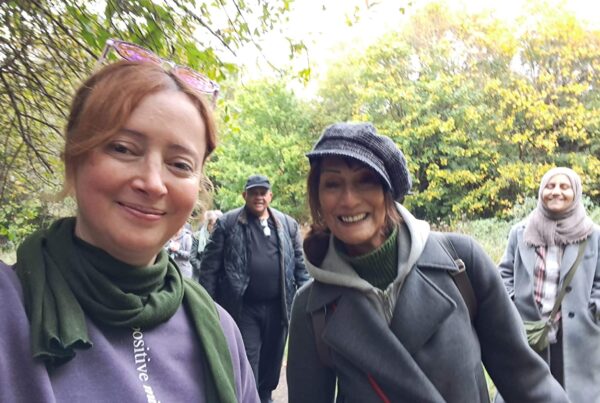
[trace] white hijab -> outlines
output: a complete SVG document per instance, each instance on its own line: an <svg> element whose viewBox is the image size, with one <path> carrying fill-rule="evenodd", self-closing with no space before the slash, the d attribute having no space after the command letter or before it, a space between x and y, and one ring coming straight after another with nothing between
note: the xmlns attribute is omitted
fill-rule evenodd
<svg viewBox="0 0 600 403"><path fill-rule="evenodd" d="M586 212L582 202L582 184L581 179L577 173L571 169L564 167L555 167L546 172L541 181L538 196L537 206L528 217L528 221L524 233L524 239L527 244L534 246L543 246L564 245L581 242L592 233L594 224ZM570 206L563 212L555 213L548 210L544 203L542 194L545 187L553 176L563 174L569 178L574 194L574 198Z"/></svg>

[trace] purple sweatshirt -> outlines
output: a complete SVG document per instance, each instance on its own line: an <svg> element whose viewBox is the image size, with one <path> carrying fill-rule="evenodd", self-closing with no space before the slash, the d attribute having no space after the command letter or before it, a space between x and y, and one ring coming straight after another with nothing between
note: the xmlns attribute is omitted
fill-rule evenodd
<svg viewBox="0 0 600 403"><path fill-rule="evenodd" d="M204 402L202 365L203 355L190 318L183 306L166 322L151 329L126 329L98 324L87 318L88 332L94 347L87 350L77 350L75 358L63 365L48 372L43 362L31 358L29 324L22 301L22 292L20 283L12 268L0 263L0 402L160 402ZM252 370L248 363L239 330L229 315L218 306L222 327L229 346L234 371L237 401L245 403L259 402Z"/></svg>

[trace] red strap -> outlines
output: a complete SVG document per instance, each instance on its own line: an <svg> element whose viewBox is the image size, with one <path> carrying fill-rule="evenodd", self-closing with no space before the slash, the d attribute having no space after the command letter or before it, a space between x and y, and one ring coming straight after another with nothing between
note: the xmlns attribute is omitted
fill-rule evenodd
<svg viewBox="0 0 600 403"><path fill-rule="evenodd" d="M387 397L381 388L372 376L371 374L367 374L369 382L377 395L384 403L391 403L390 399Z"/></svg>

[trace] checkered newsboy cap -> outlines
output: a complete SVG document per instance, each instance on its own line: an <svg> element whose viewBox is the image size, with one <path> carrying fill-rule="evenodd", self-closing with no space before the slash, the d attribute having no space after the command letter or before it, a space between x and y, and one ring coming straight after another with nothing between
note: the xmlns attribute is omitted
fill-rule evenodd
<svg viewBox="0 0 600 403"><path fill-rule="evenodd" d="M370 123L337 123L327 127L310 152L306 154L311 164L324 156L337 156L353 158L365 164L374 170L381 178L386 187L392 194L395 200L399 200L411 190L412 182L405 158L402 152L390 138L377 133L375 127Z"/></svg>

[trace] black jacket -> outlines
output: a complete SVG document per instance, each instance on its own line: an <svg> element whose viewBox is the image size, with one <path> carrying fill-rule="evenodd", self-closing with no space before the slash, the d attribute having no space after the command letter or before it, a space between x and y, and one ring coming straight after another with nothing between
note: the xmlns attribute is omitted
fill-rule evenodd
<svg viewBox="0 0 600 403"><path fill-rule="evenodd" d="M199 280L213 298L231 314L235 320L239 319L243 302L243 296L250 281L247 267L249 252L249 229L246 210L243 206L225 214L219 218L209 241L204 249L201 263ZM286 326L289 321L291 306L296 290L309 279L304 263L299 225L293 218L277 210L269 208L269 212L275 223L279 246L280 267L282 282L281 286L282 306Z"/></svg>

